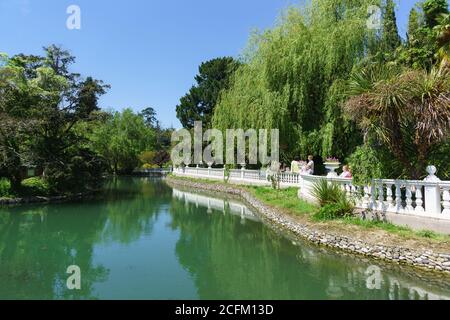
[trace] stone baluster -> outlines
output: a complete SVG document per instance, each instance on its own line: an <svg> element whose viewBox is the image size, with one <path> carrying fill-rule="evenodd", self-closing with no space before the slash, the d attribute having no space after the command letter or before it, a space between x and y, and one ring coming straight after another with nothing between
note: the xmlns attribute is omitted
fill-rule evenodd
<svg viewBox="0 0 450 320"><path fill-rule="evenodd" d="M380 185L378 187L378 209L381 211L385 210L384 209L384 184L381 180L380 183Z"/></svg>
<svg viewBox="0 0 450 320"><path fill-rule="evenodd" d="M349 185L350 189L351 197L355 199L357 198L357 193L356 186L354 186L351 182Z"/></svg>
<svg viewBox="0 0 450 320"><path fill-rule="evenodd" d="M350 184L344 184L346 194L347 198L351 198L352 197L351 186Z"/></svg>
<svg viewBox="0 0 450 320"><path fill-rule="evenodd" d="M395 185L395 210L398 214L399 213L403 211L401 195L401 186L399 182L396 182Z"/></svg>
<svg viewBox="0 0 450 320"><path fill-rule="evenodd" d="M370 196L369 188L368 186L364 186L363 190L364 194L363 199L363 205L362 203L363 208L367 209L369 208L369 204Z"/></svg>
<svg viewBox="0 0 450 320"><path fill-rule="evenodd" d="M376 201L376 187L374 181L372 181L372 184L370 190L370 200L369 209L374 210L377 208Z"/></svg>
<svg viewBox="0 0 450 320"><path fill-rule="evenodd" d="M446 215L450 215L450 186L443 186L443 197L442 205L444 209L443 208L442 214Z"/></svg>
<svg viewBox="0 0 450 320"><path fill-rule="evenodd" d="M387 183L386 186L386 197L387 207L389 211L391 211L395 209L395 204L393 196L392 188L393 184L391 183Z"/></svg>
<svg viewBox="0 0 450 320"><path fill-rule="evenodd" d="M406 185L406 206L405 211L408 212L413 212L414 210L413 206L412 205L412 194L411 185Z"/></svg>
<svg viewBox="0 0 450 320"><path fill-rule="evenodd" d="M349 185L351 198L355 200L357 199L357 193L356 186L352 186L354 185L351 183Z"/></svg>
<svg viewBox="0 0 450 320"><path fill-rule="evenodd" d="M356 202L358 206L364 207L364 188L362 188L358 186L354 186L354 193ZM361 193L362 191L362 195Z"/></svg>
<svg viewBox="0 0 450 320"><path fill-rule="evenodd" d="M424 211L423 203L422 186L418 185L415 185L415 191L416 203L415 212L418 213L423 213Z"/></svg>

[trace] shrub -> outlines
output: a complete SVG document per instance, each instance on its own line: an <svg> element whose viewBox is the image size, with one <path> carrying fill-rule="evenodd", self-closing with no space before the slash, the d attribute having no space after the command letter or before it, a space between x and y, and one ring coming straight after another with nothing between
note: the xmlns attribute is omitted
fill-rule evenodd
<svg viewBox="0 0 450 320"><path fill-rule="evenodd" d="M340 201L337 203L331 203L324 206L320 208L318 212L314 214L313 218L317 220L331 220L348 217L352 215L354 207L350 201L344 200L346 201Z"/></svg>
<svg viewBox="0 0 450 320"><path fill-rule="evenodd" d="M382 162L378 154L370 146L364 145L357 148L353 154L348 158L348 162L350 167L352 171L353 179L353 183L356 185L366 185L370 183L372 179L382 178L383 173Z"/></svg>
<svg viewBox="0 0 450 320"><path fill-rule="evenodd" d="M45 181L42 179L38 177L31 177L33 178L26 179L22 181L22 188L21 193L23 193L23 195L30 196L45 196L49 195L49 184Z"/></svg>
<svg viewBox="0 0 450 320"><path fill-rule="evenodd" d="M146 164L149 165L155 165L154 169L155 168L159 168L163 166L170 161L170 155L167 151L163 150L158 150L160 151L146 151L140 154L139 157L140 162L144 165Z"/></svg>
<svg viewBox="0 0 450 320"><path fill-rule="evenodd" d="M145 165L146 164L153 164L155 160L156 156L156 152L154 151L144 151L146 152L142 152L139 156L139 160Z"/></svg>
<svg viewBox="0 0 450 320"><path fill-rule="evenodd" d="M338 202L347 196L346 195L341 188L341 186L335 183L329 183L326 179L322 179L314 184L312 193L320 205L320 206L324 206L328 204L333 204Z"/></svg>
<svg viewBox="0 0 450 320"><path fill-rule="evenodd" d="M106 163L103 158L97 156L91 151L87 149L76 150L77 154L69 158L63 163L59 162L55 162L47 166L45 172L46 182L48 182L52 194L68 194L81 193L99 190L102 186L104 181L103 175L107 167Z"/></svg>
<svg viewBox="0 0 450 320"><path fill-rule="evenodd" d="M314 216L315 219L320 220L329 220L347 217L353 214L354 207L354 203L348 199L346 193L341 187L341 186L335 183L329 183L326 179L322 179L315 184L313 188L313 194L321 206L321 208Z"/></svg>
<svg viewBox="0 0 450 320"><path fill-rule="evenodd" d="M5 178L0 178L0 197L10 197L11 195L11 184L9 180Z"/></svg>

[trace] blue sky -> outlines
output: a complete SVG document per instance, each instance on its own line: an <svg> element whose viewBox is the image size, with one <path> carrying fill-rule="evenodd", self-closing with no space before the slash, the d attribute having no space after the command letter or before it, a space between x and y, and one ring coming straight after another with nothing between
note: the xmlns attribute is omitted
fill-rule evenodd
<svg viewBox="0 0 450 320"><path fill-rule="evenodd" d="M5 52L9 55L20 53L41 54L43 45L58 44L70 50L78 59L74 70L86 76L91 75L110 84L113 88L101 99L101 107L120 110L128 106L138 111L150 105L155 108L164 126L180 126L175 114L175 108L181 96L185 94L192 85L200 63L212 58L222 56L238 56L244 47L251 31L255 29L265 29L272 26L281 10L290 4L299 3L293 0L132 0L125 1L88 0L0 0L0 52ZM397 15L401 35L405 33L409 11L417 1L411 0L398 0ZM70 30L66 28L67 6L77 4L81 9L81 30Z"/></svg>

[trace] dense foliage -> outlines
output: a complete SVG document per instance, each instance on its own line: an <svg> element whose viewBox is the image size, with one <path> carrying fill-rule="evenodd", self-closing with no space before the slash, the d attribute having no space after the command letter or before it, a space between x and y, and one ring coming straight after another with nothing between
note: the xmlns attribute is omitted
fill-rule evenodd
<svg viewBox="0 0 450 320"><path fill-rule="evenodd" d="M44 175L50 185L52 192L79 191L96 187L103 171L101 162L91 150L84 149L81 142L83 138L76 134L74 127L79 121L87 121L91 113L99 109L97 103L98 97L105 93L108 87L101 82L90 77L84 79L69 69L76 59L66 51L54 45L44 48L45 56L34 56L18 55L9 59L4 56L0 69L0 175L9 179L14 193L22 189L23 169L30 166L37 166L43 169Z"/></svg>
<svg viewBox="0 0 450 320"><path fill-rule="evenodd" d="M144 123L144 118L136 114L130 109L126 109L122 112L115 112L109 115L103 123L94 127L90 139L95 150L107 160L111 169L116 173L131 173L139 164L139 156L143 151L148 150L154 147L155 139L154 131Z"/></svg>
<svg viewBox="0 0 450 320"><path fill-rule="evenodd" d="M355 125L343 115L340 105L344 98L344 82L354 65L363 58L368 49L368 44L377 32L366 29L368 5L379 2L366 0L346 1L313 0L308 7L288 9L274 29L253 36L249 50L245 53L246 63L237 70L231 88L223 93L214 113L214 125L220 128L279 128L283 161L290 162L296 155L305 158L309 154L315 154L324 157L332 155L343 158L363 141Z"/></svg>
<svg viewBox="0 0 450 320"><path fill-rule="evenodd" d="M45 195L84 192L99 189L102 185L102 178L107 171L129 173L141 165L139 156L142 152L156 149L160 155L159 165L168 161L168 150L170 146L170 130L161 128L153 108L146 108L139 115L128 109L121 112L103 112L98 104L99 97L110 87L91 77L84 78L70 70L76 59L67 51L53 45L45 48L43 57L20 54L9 58L5 55L0 55L0 171L1 185L0 196L29 195ZM29 168L35 168L39 174L38 178L25 180Z"/></svg>
<svg viewBox="0 0 450 320"><path fill-rule="evenodd" d="M218 98L221 91L228 88L230 78L233 74L235 70L239 67L240 63L229 57L223 57L210 60L201 64L199 68L199 72L195 79L196 85L191 88L187 94L180 99L180 104L176 107L177 117L185 128L193 128L195 121L202 121L204 127L210 127L212 114Z"/></svg>

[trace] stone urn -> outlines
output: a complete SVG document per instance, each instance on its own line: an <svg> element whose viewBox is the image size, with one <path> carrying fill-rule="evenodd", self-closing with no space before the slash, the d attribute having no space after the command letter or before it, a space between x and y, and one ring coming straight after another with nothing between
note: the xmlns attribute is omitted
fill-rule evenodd
<svg viewBox="0 0 450 320"><path fill-rule="evenodd" d="M341 163L339 162L325 162L324 165L328 172L327 177L335 178L339 176L338 175L335 171L336 170L340 167Z"/></svg>

